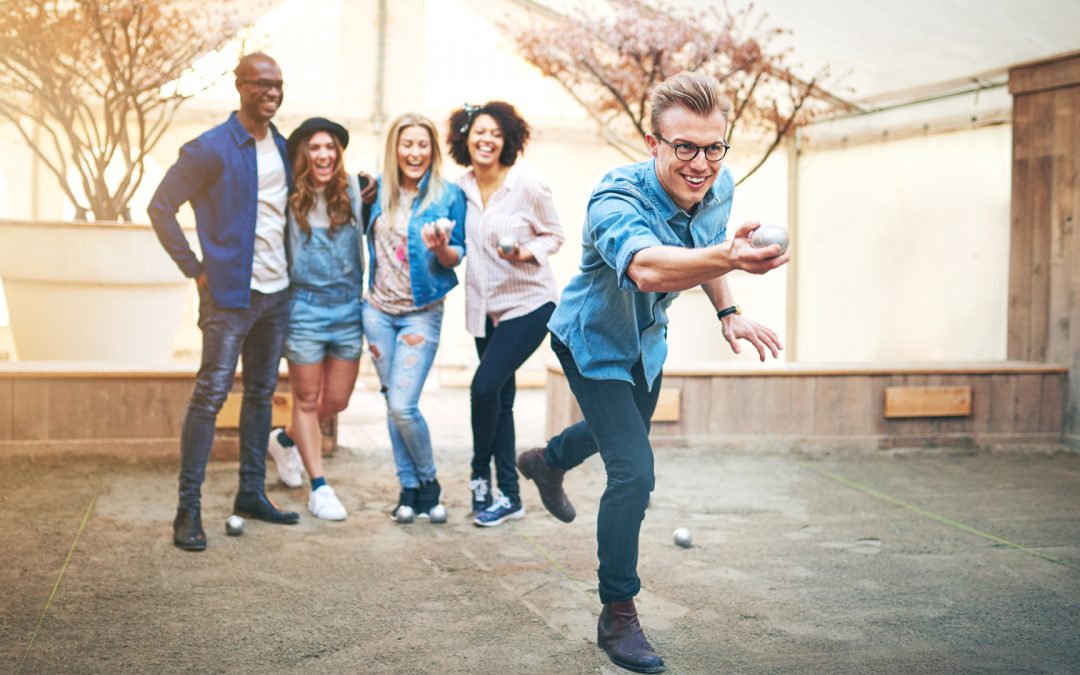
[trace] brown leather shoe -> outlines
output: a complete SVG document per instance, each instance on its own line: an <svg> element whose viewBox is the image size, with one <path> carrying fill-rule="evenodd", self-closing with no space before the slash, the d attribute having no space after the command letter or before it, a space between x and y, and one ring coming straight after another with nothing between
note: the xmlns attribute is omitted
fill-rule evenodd
<svg viewBox="0 0 1080 675"><path fill-rule="evenodd" d="M559 520L566 523L573 521L576 516L576 512L563 489L562 484L565 470L550 466L544 461L544 448L534 448L518 456L517 467L522 475L536 484L543 504L548 511Z"/></svg>
<svg viewBox="0 0 1080 675"><path fill-rule="evenodd" d="M607 654L614 664L631 671L641 673L659 673L665 671L665 665L662 659L654 650L644 636L637 618L636 608L632 599L624 602L612 602L604 605L598 623L598 644Z"/></svg>

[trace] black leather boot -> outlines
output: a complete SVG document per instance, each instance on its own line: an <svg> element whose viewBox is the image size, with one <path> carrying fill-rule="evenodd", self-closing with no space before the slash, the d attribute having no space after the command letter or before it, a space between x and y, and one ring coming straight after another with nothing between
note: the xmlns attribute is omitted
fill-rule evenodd
<svg viewBox="0 0 1080 675"><path fill-rule="evenodd" d="M641 673L659 673L665 670L664 662L651 646L644 636L637 618L636 608L632 599L624 602L613 602L605 604L599 618L597 643L607 654L614 664L631 671Z"/></svg>
<svg viewBox="0 0 1080 675"><path fill-rule="evenodd" d="M573 521L576 516L576 511L567 496L562 486L565 470L548 465L544 458L544 448L535 448L519 455L517 462L517 467L522 475L536 484L543 504L548 511L559 520L566 523Z"/></svg>
<svg viewBox="0 0 1080 675"><path fill-rule="evenodd" d="M234 512L242 516L276 524L296 524L299 520L299 513L279 510L263 493L253 492L238 492L234 502Z"/></svg>
<svg viewBox="0 0 1080 675"><path fill-rule="evenodd" d="M425 481L421 482L419 489L416 508L416 515L420 518L426 518L430 517L430 510L440 503L441 495L441 487L437 480L433 478L431 481Z"/></svg>
<svg viewBox="0 0 1080 675"><path fill-rule="evenodd" d="M198 552L206 550L207 540L201 522L201 506L190 506L188 507L179 507L173 522L174 538L174 545L182 550Z"/></svg>

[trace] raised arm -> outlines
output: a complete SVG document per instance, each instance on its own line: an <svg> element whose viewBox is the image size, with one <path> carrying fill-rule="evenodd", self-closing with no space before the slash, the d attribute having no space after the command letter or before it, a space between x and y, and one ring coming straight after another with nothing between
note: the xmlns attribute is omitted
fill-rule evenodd
<svg viewBox="0 0 1080 675"><path fill-rule="evenodd" d="M746 222L736 232L735 237L718 245L696 249L685 249L680 247L660 245L642 249L634 255L626 272L641 291L664 292L683 291L720 277L734 270L742 270L752 274L762 274L786 264L790 259L790 253L779 255L780 245L756 249L750 245L749 236L760 224L755 222Z"/></svg>

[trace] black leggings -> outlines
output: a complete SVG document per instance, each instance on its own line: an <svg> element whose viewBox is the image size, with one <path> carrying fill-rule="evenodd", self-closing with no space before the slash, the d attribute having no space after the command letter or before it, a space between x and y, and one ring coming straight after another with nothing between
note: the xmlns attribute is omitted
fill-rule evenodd
<svg viewBox="0 0 1080 675"><path fill-rule="evenodd" d="M556 305L549 302L525 316L503 321L495 326L489 317L486 322L485 337L475 339L480 362L471 384L471 419L473 434L472 478L482 478L491 483L491 460L495 460L497 486L504 495L512 500L519 498L518 479L515 464L516 459L513 408L516 393L515 372L535 352L547 334L547 323Z"/></svg>

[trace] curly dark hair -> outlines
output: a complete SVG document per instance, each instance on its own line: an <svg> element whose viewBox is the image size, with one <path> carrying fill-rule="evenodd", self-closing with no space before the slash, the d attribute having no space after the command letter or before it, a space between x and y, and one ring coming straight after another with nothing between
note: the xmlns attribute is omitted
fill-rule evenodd
<svg viewBox="0 0 1080 675"><path fill-rule="evenodd" d="M504 145L499 158L500 163L505 166L512 166L523 151L530 137L530 127L511 104L503 101L490 101L478 108L467 104L451 113L448 123L447 140L451 157L461 166L471 166L471 160L467 145L468 133L476 117L482 114L490 115L500 127L503 135Z"/></svg>

